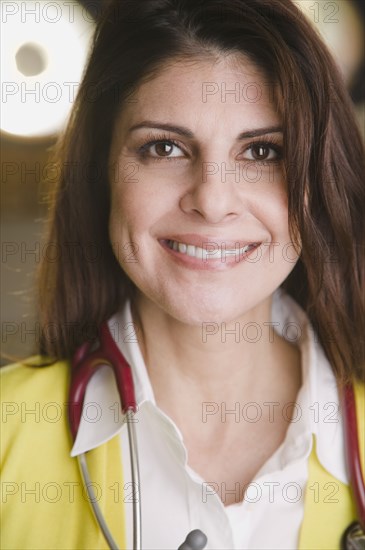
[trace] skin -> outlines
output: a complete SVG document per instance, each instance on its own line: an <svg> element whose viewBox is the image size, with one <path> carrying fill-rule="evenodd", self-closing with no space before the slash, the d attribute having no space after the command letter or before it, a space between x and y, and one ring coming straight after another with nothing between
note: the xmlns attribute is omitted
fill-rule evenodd
<svg viewBox="0 0 365 550"><path fill-rule="evenodd" d="M286 187L281 160L273 149L251 149L252 138L237 139L240 133L265 128L280 128L281 120L270 94L267 80L258 67L243 57L227 57L171 63L163 67L154 78L140 86L120 114L115 126L110 156L111 209L109 231L115 253L121 265L138 289L132 309L139 344L144 357L158 406L174 419L183 434L191 466L206 479L229 485L249 483L260 467L283 441L289 421L278 414L270 423L263 402L276 401L283 405L294 400L302 383L299 350L263 324L271 321L272 295L293 269L298 257L290 243ZM176 258L159 243L175 234L193 234L214 239L220 244L241 241L261 244L247 260L230 263L216 260L214 269L196 269ZM211 415L206 423L201 420L205 402L226 403L227 409L252 401L260 403L264 414L258 423L235 422L234 415L228 415L227 422L222 422L220 414ZM234 94L227 94L222 102L221 89L234 90L238 82L240 92L253 81L263 92L257 101L248 101L242 92L238 103ZM193 137L151 128L130 129L143 121L155 121L189 129ZM243 336L242 328L248 323L257 323L263 333L254 344ZM141 157L139 150L147 140L159 139L162 135L179 143L150 146L146 156ZM216 83L219 91L202 99L205 83ZM279 147L283 144L283 132L265 133L265 139L273 138ZM119 251L128 249L129 243L134 243L134 263ZM203 338L205 323L209 323L217 332ZM240 328L238 338L223 331L236 328ZM216 173L207 173L208 163L215 163ZM266 165L257 162L257 155L267 156ZM223 176L222 166L237 172ZM233 495L223 502L230 505Z"/></svg>

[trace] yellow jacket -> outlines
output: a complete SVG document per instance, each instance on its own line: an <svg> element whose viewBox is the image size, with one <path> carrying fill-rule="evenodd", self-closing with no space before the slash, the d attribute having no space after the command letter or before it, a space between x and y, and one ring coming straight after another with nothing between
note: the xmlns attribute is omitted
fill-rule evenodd
<svg viewBox="0 0 365 550"><path fill-rule="evenodd" d="M2 516L1 549L63 549L101 549L108 548L92 513L78 468L77 460L69 456L72 443L68 428L67 405L69 378L69 363L60 361L51 366L39 368L28 367L18 364L3 368L1 372L2 410L1 456L1 512ZM309 460L309 477L305 497L305 511L299 539L299 550L339 550L341 534L356 516L349 487L333 477L322 466L315 455L315 440ZM107 443L88 453L88 464L99 504L114 537L121 548L126 548L123 497L123 483L119 439L115 437ZM365 386L357 384L355 388L362 463L364 472L365 452ZM316 498L315 483L320 488L330 488Z"/></svg>

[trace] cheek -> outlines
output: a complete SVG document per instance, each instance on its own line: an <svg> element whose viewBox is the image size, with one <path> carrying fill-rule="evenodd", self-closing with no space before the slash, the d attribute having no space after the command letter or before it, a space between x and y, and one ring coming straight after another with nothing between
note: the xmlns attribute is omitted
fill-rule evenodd
<svg viewBox="0 0 365 550"><path fill-rule="evenodd" d="M272 236L278 238L278 237L287 239L289 234L288 215L288 204L286 192L282 187L274 187L273 184L269 184L262 192L255 197L254 203L254 214L268 230Z"/></svg>
<svg viewBox="0 0 365 550"><path fill-rule="evenodd" d="M275 202L275 206L273 210L273 225L276 229L277 239L280 240L280 245L285 249L291 249L290 255L297 260L301 252L301 240L299 232L295 227L291 233L289 226L289 216L287 192L284 190L279 194L277 196Z"/></svg>
<svg viewBox="0 0 365 550"><path fill-rule="evenodd" d="M139 262L148 251L148 247L146 242L158 221L161 219L168 209L164 196L155 192L156 187L149 182L136 181L138 182L125 183L112 187L111 192L111 205L109 221L109 236L114 246L118 247L119 251L129 249L128 247L133 247L134 253Z"/></svg>
<svg viewBox="0 0 365 550"><path fill-rule="evenodd" d="M287 195L283 183L280 186L267 188L265 192L261 194L260 201L256 202L255 215L266 228L270 236L270 243L265 244L262 258L263 262L258 262L258 267L262 265L267 269L267 273L271 273L275 276L288 274L293 268L298 259L300 252L294 243L291 237L289 227L288 204Z"/></svg>
<svg viewBox="0 0 365 550"><path fill-rule="evenodd" d="M116 170L117 177L119 181L111 186L111 217L120 225L127 225L132 231L146 229L170 212L175 208L178 201L176 194L176 189L171 183L171 175L166 177L166 167L163 172L158 167L154 167L147 169L144 166L134 162L127 162L121 161ZM126 175L129 169L129 176Z"/></svg>
<svg viewBox="0 0 365 550"><path fill-rule="evenodd" d="M277 188L273 194L273 197L271 202L272 206L273 217L278 228L282 232L288 233L288 199L287 194L284 183L277 187ZM270 206L270 201L268 203Z"/></svg>
<svg viewBox="0 0 365 550"><path fill-rule="evenodd" d="M121 228L129 227L131 228L137 225L147 216L150 210L148 207L149 199L143 186L142 186L140 181L130 182L128 183L123 181L116 185L113 185L111 189L111 202L110 221L113 226L118 226Z"/></svg>
<svg viewBox="0 0 365 550"><path fill-rule="evenodd" d="M113 184L111 190L111 204L109 220L109 236L115 256L116 256L120 265L125 269L125 261L136 261L138 252L138 244L135 235L137 229L136 224L141 218L138 214L138 202L134 196L126 192L125 185L117 185Z"/></svg>
<svg viewBox="0 0 365 550"><path fill-rule="evenodd" d="M121 198L120 193L116 193L113 198L111 206L111 210L109 220L109 237L114 255L123 271L128 276L131 281L136 282L136 272L139 273L139 267L141 260L141 248L138 237L139 229L132 221L141 218L134 215L134 203L130 201L126 201Z"/></svg>

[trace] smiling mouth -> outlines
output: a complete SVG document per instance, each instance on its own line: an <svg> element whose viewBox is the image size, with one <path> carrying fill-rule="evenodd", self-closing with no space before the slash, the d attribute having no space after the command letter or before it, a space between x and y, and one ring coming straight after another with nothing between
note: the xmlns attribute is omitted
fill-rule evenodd
<svg viewBox="0 0 365 550"><path fill-rule="evenodd" d="M218 244L214 243L207 243L205 248L203 248L189 244L180 242L173 240L165 240L166 245L172 250L181 254L185 255L205 261L216 260L225 261L227 257L238 260L259 246L261 243L250 243L240 248L226 248L225 243Z"/></svg>

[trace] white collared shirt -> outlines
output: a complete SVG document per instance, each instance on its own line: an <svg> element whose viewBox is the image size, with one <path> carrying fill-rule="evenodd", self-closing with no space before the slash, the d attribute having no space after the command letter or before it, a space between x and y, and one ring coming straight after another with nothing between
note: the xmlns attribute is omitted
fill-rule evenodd
<svg viewBox="0 0 365 550"><path fill-rule="evenodd" d="M136 430L138 443L141 483L142 523L142 548L152 550L177 549L192 529L201 529L208 537L207 549L294 549L298 547L299 532L304 514L304 497L308 474L308 458L312 449L312 433L316 435L318 459L326 470L343 483L350 484L346 469L342 419L339 407L339 397L335 377L304 312L290 297L279 290L273 296L272 320L278 333L298 345L301 351L302 375L303 382L298 394L292 420L287 430L284 441L262 467L250 484L242 501L242 486L226 487L226 491L233 491L236 503L225 507L216 492L213 480L204 480L188 466L186 449L180 429L156 404L152 388L134 330L130 302L116 315L109 320L109 327L116 342L132 369L136 399L138 406ZM71 455L75 456L99 446L119 433L122 449L124 479L126 483L131 481L127 427L120 412L120 403L114 377L109 367L104 367L95 374L88 385L80 427ZM127 524L127 549L132 548L132 521L131 484L127 492L124 505ZM325 496L325 488L318 487L319 494Z"/></svg>

